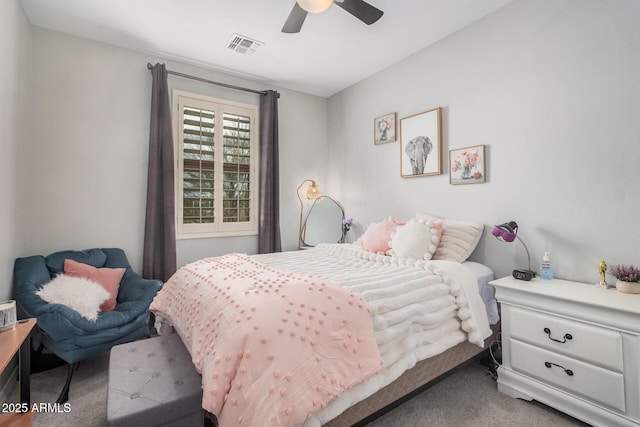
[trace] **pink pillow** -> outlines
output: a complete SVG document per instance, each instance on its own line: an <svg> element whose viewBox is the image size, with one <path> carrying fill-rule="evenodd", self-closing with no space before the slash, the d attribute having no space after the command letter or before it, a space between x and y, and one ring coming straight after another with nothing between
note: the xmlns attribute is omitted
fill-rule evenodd
<svg viewBox="0 0 640 427"><path fill-rule="evenodd" d="M125 268L98 268L85 264L74 261L70 259L65 259L64 264L64 274L69 276L82 278L94 281L101 285L111 295L100 307L100 311L110 311L114 309L116 305L116 299L118 292L120 282L126 270Z"/></svg>
<svg viewBox="0 0 640 427"><path fill-rule="evenodd" d="M361 238L361 245L364 250L382 255L385 255L390 250L389 243L391 239L391 234L396 231L397 227L405 224L407 222L398 220L390 216L388 219L378 223L371 223L367 228Z"/></svg>

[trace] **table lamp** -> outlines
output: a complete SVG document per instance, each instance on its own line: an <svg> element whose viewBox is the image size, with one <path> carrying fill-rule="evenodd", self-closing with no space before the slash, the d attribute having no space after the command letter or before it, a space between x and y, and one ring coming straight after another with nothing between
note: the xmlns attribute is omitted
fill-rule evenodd
<svg viewBox="0 0 640 427"><path fill-rule="evenodd" d="M521 280L529 281L536 276L535 272L531 270L531 263L530 254L526 245L523 241L517 234L518 230L518 224L514 221L510 221L505 223L493 226L492 233L497 239L506 242L513 242L516 238L522 244L526 252L528 260L528 270L517 269L513 270L512 274L514 278Z"/></svg>

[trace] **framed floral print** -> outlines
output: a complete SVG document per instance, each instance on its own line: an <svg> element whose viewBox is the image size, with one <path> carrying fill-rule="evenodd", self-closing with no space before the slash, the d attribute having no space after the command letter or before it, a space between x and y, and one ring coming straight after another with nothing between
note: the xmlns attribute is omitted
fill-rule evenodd
<svg viewBox="0 0 640 427"><path fill-rule="evenodd" d="M378 117L374 118L374 144L377 145L396 141L396 130L397 114L394 112Z"/></svg>
<svg viewBox="0 0 640 427"><path fill-rule="evenodd" d="M485 149L485 144L449 150L449 166L450 184L454 185L463 184L483 183L486 182L486 172Z"/></svg>
<svg viewBox="0 0 640 427"><path fill-rule="evenodd" d="M441 107L422 112L400 119L401 177L412 177L442 174L442 120Z"/></svg>

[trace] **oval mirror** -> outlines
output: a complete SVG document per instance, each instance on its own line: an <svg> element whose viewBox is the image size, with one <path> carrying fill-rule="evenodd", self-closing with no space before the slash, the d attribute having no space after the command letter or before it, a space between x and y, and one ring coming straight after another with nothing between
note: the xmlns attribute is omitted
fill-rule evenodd
<svg viewBox="0 0 640 427"><path fill-rule="evenodd" d="M335 200L328 196L322 196L314 201L305 219L302 229L302 243L306 246L315 246L321 243L339 243L343 239L342 222L345 219L343 207Z"/></svg>

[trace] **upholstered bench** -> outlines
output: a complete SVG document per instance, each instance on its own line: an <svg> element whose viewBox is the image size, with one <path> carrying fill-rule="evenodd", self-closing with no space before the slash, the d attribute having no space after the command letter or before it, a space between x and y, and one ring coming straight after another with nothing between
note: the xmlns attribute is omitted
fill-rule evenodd
<svg viewBox="0 0 640 427"><path fill-rule="evenodd" d="M193 366L190 355L177 334L170 334L116 346L111 349L109 367L107 410L108 426L118 427L129 426L135 427L148 426L203 426L201 378Z"/></svg>

